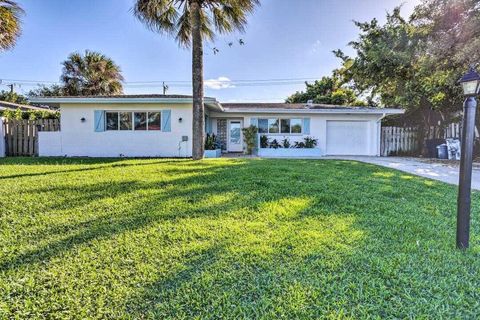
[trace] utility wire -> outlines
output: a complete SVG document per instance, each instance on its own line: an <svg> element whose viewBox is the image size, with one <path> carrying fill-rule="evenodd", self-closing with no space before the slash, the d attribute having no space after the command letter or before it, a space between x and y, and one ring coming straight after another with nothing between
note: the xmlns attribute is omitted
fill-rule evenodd
<svg viewBox="0 0 480 320"><path fill-rule="evenodd" d="M319 77L314 77L310 78L295 78L263 79L248 79L232 80L228 80L208 79L204 81L207 81L212 80L216 82L225 83L229 83L252 82L273 82L296 81L303 81L301 82L312 80L317 80L321 78ZM130 84L150 84L166 82L171 83L191 83L191 81L179 80L174 80L170 81L164 80L160 80L162 81L141 81L125 82L123 83Z"/></svg>
<svg viewBox="0 0 480 320"><path fill-rule="evenodd" d="M229 80L208 79L204 81L207 82L211 81L215 83L236 86L256 86L285 85L302 84L306 81L314 80L318 80L320 77L312 78L291 78L269 79L251 79ZM161 87L166 84L172 87L191 87L191 81L179 80L156 80L154 81L141 81L123 82L123 85L127 87ZM27 86L48 85L59 84L61 82L38 80L5 79L4 79L0 79L3 81L10 82Z"/></svg>

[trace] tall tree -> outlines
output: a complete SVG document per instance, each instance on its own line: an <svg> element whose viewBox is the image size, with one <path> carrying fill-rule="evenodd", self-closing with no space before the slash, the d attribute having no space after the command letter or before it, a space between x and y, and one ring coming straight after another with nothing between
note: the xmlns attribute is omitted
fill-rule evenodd
<svg viewBox="0 0 480 320"><path fill-rule="evenodd" d="M0 0L0 51L11 49L16 43L16 39L20 36L21 32L21 23L20 18L24 13L23 9L14 1L10 0Z"/></svg>
<svg viewBox="0 0 480 320"><path fill-rule="evenodd" d="M14 92L2 90L0 92L0 101L4 101L9 102L20 104L28 104L28 101L26 97L20 94L18 94Z"/></svg>
<svg viewBox="0 0 480 320"><path fill-rule="evenodd" d="M333 76L329 77L323 77L319 80L317 80L313 83L305 83L306 87L306 91L298 91L290 96L286 100L287 103L305 103L311 100L315 103L323 104L342 105L347 105L364 106L365 102L359 99L356 92L345 84L338 75L338 70L335 70Z"/></svg>
<svg viewBox="0 0 480 320"><path fill-rule="evenodd" d="M243 31L247 23L247 17L259 3L259 0L136 0L133 10L136 17L150 29L156 32L163 33L174 37L180 46L192 49L193 120L193 145L192 156L194 160L203 159L204 149L204 133L205 119L203 97L204 99L203 58L203 40L213 40L215 31L222 34L232 32L236 30Z"/></svg>
<svg viewBox="0 0 480 320"><path fill-rule="evenodd" d="M84 55L77 53L72 53L67 60L63 62L63 70L61 78L63 94L73 96L84 95L88 96L93 95L106 95L121 94L123 90L122 82L123 78L120 67L111 59L100 53L87 50Z"/></svg>
<svg viewBox="0 0 480 320"><path fill-rule="evenodd" d="M457 81L473 62L480 62L480 0L425 0L416 7L409 19L402 17L399 8L388 14L386 23L382 25L376 19L363 23L355 22L360 31L359 39L350 43L357 53L356 58L348 57L339 50L334 53L348 65L345 72L347 79L353 81L357 89L371 94L380 104L400 106L410 110L421 109L425 111L436 110L448 119L448 114L461 109L462 93Z"/></svg>
<svg viewBox="0 0 480 320"><path fill-rule="evenodd" d="M419 125L421 134L428 133L429 127L437 125L439 121L444 124L448 124L457 111L461 110L463 97L461 89L457 82L461 75L467 70L470 63L478 62L480 55L480 0L424 0L408 19L401 16L399 7L387 14L386 24L380 24L377 19L365 23L355 22L360 31L359 39L349 44L356 50L356 57L348 57L340 51L334 52L347 65L345 74L348 80L352 81L358 90L370 94L372 99L383 105L404 107L409 114L418 116L409 118L413 122L409 125Z"/></svg>
<svg viewBox="0 0 480 320"><path fill-rule="evenodd" d="M65 95L63 86L56 84L54 84L50 86L43 85L39 85L38 88L29 91L27 95L28 96L37 96L46 97L63 96Z"/></svg>

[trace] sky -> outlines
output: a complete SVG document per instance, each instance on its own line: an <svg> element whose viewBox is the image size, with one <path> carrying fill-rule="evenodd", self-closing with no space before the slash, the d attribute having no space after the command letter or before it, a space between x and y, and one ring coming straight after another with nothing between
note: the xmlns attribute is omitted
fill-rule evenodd
<svg viewBox="0 0 480 320"><path fill-rule="evenodd" d="M381 22L385 21L386 12L401 4L403 16L408 16L420 0L261 0L261 5L249 18L246 33L218 36L214 43L206 43L204 60L205 94L216 98L222 102L282 102L289 95L304 88L304 81L310 81L330 74L332 70L340 66L340 61L332 55L332 50L341 49L348 54L354 54L347 44L358 37L358 31L352 20L368 21L375 17ZM125 79L124 90L125 94L162 93L162 80L169 86L167 94L191 94L191 54L189 50L180 48L173 38L150 31L134 18L131 9L135 0L16 0L27 14L23 17L23 32L15 48L6 52L0 52L0 89L8 89L4 84L15 83L17 92L26 93L40 83L48 85L59 81L62 68L61 63L73 52L83 52L87 49L100 52L111 58L120 66ZM242 38L244 45L237 43ZM218 53L214 54L214 48L219 49ZM229 42L235 43L230 48Z"/></svg>

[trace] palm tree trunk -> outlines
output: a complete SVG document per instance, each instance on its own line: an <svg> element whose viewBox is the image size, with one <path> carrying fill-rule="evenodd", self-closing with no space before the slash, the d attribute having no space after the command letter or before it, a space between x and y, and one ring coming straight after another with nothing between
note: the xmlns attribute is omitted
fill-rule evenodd
<svg viewBox="0 0 480 320"><path fill-rule="evenodd" d="M201 31L201 8L198 1L191 1L192 21L192 74L193 96L193 126L192 131L193 135L192 142L193 146L192 151L192 158L195 160L199 160L203 158L204 154L204 129L205 125L204 106L203 100L204 96L203 71L203 47Z"/></svg>

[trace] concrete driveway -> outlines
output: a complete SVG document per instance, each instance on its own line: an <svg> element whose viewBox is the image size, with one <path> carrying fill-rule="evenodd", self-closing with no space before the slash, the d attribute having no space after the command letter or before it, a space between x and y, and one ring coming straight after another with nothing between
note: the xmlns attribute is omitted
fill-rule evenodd
<svg viewBox="0 0 480 320"><path fill-rule="evenodd" d="M459 163L441 163L424 159L397 157L380 157L346 156L344 157L327 157L325 158L353 160L378 165L399 170L416 175L444 182L451 184L458 185L459 177ZM472 188L480 191L480 169L478 166L474 166L472 178Z"/></svg>

